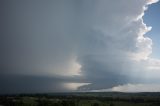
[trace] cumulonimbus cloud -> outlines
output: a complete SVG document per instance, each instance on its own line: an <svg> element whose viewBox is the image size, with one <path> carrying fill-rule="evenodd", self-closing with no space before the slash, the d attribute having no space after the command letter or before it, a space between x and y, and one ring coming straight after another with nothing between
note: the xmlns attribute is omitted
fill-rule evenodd
<svg viewBox="0 0 160 106"><path fill-rule="evenodd" d="M2 45L4 49L1 55L3 59L1 68L2 70L0 74L1 76L5 75L6 76L5 80L8 79L7 76L13 75L24 76L33 76L37 77L35 83L43 76L42 79L46 82L45 77L49 83L47 86L53 88L57 85L63 85L61 91L66 89L69 90L69 85L72 85L71 89L84 90L94 90L111 88L118 85L130 83L142 83L151 80L153 84L155 78L158 78L157 73L160 73L160 60L151 58L150 55L152 52L152 40L144 34L151 30L143 21L144 10L145 12L147 10L147 6L158 1L159 0L84 0L74 0L34 1L23 1L17 0L13 2L3 2L3 6L1 7L3 11L4 25ZM40 85L36 85L40 87L36 91L47 91L46 87L41 89ZM55 86L48 86L52 84L52 80L57 82ZM20 85L22 84L15 80L16 86ZM9 88L10 83L5 85L8 85L3 89ZM66 79L66 81L61 81L61 79ZM8 9L4 8L8 7Z"/></svg>
<svg viewBox="0 0 160 106"><path fill-rule="evenodd" d="M106 87L107 88L112 87L119 84L124 84L127 82L135 83L141 82L145 83L147 82L154 83L154 79L155 81L159 77L155 75L159 73L160 68L158 67L159 63L159 60L151 58L150 55L152 52L152 40L144 34L151 30L151 27L148 27L143 21L143 17L144 13L147 9L147 6L153 3L157 2L157 0L153 0L131 1L122 0L118 2L112 1L99 1L100 7L93 12L95 16L101 17L103 18L90 18L95 21L92 24L92 29L90 33L88 38L90 38L93 43L87 41L86 45L89 45L85 52L80 58L80 62L82 65L82 69L87 77L88 77L92 84L78 88L81 89L98 89ZM148 80L152 80L152 82Z"/></svg>

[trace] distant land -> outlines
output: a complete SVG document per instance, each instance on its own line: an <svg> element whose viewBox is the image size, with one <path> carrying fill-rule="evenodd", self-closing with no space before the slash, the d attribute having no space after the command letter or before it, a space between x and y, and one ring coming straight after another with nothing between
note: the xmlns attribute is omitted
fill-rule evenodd
<svg viewBox="0 0 160 106"><path fill-rule="evenodd" d="M16 94L0 95L0 106L160 106L160 92L150 92L132 93L114 92L66 92L64 93L52 93L26 94Z"/></svg>

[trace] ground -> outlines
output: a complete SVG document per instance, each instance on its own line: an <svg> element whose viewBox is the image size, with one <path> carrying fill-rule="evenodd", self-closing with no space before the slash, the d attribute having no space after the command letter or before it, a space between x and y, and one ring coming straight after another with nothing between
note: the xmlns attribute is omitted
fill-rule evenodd
<svg viewBox="0 0 160 106"><path fill-rule="evenodd" d="M129 93L111 92L86 92L80 93L74 92L76 93L57 93L39 94L32 94L6 95L1 95L0 98L0 106L160 106L160 93Z"/></svg>

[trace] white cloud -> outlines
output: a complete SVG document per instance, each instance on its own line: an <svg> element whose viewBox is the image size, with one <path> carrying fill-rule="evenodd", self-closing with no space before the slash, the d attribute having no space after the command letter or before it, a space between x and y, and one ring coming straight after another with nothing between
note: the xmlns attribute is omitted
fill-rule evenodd
<svg viewBox="0 0 160 106"><path fill-rule="evenodd" d="M147 0L147 4L152 4L158 2L160 0Z"/></svg>
<svg viewBox="0 0 160 106"><path fill-rule="evenodd" d="M102 92L107 91L108 92L112 91L115 92L113 91L118 92L160 92L160 84L126 84L124 85L120 85L113 87L109 89L95 90L95 92Z"/></svg>
<svg viewBox="0 0 160 106"><path fill-rule="evenodd" d="M130 1L122 0L118 2L112 1L99 1L100 6L99 8L97 4L97 11L92 13L96 14L95 17L101 17L99 18L91 18L92 20L96 20L92 23L93 29L93 33L89 37L94 40L94 43L90 46L94 48L87 48L87 44L92 43L90 42L86 43L86 51L83 50L83 55L88 55L91 57L87 58L91 60L86 62L86 58L79 64L82 64L82 69L86 72L87 76L93 80L93 86L91 83L88 87L94 87L96 89L100 88L104 88L105 83L107 87L110 83L110 82L115 83L121 83L121 81L110 81L114 79L118 79L122 75L127 76L129 81L136 81L136 82L140 79L145 82L145 81L152 80L154 84L154 79L157 78L160 72L158 64L160 64L159 60L151 58L150 55L152 52L152 39L145 35L149 30L150 32L152 27L148 27L143 21L143 17L144 13L147 9L147 5L158 2L158 0L144 0L140 1L138 0ZM113 78L113 79L109 76L117 76ZM85 53L89 49L90 52ZM101 78L97 77L96 76L101 76ZM101 81L95 81L99 79ZM101 85L97 83L103 83ZM96 83L98 87L96 88ZM123 80L123 77L120 79ZM83 60L83 58L80 59ZM93 66L96 65L96 67Z"/></svg>

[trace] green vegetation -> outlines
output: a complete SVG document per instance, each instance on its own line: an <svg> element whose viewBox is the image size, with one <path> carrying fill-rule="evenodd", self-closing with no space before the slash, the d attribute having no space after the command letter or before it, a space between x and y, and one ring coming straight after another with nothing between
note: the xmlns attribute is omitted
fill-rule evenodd
<svg viewBox="0 0 160 106"><path fill-rule="evenodd" d="M45 94L39 94L21 95L1 95L0 98L0 106L160 106L160 93L120 93L116 92L100 93L93 93L89 92L91 93L63 93Z"/></svg>

